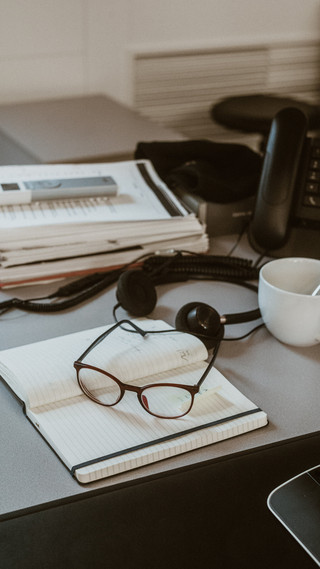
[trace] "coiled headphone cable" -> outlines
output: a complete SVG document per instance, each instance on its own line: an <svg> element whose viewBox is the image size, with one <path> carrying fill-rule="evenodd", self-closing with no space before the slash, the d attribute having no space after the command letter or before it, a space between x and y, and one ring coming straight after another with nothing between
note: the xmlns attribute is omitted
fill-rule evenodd
<svg viewBox="0 0 320 569"><path fill-rule="evenodd" d="M252 261L236 257L220 256L191 253L187 251L174 251L174 254L165 255L155 254L143 255L124 267L115 269L107 272L93 274L61 287L49 296L25 300L14 298L0 302L0 315L11 309L17 308L24 311L40 313L53 313L71 308L95 296L110 286L116 283L122 273L130 267L138 264L151 278L155 284L161 284L185 281L194 279L224 281L238 284L257 291L257 286L246 281L258 280L259 269L253 265Z"/></svg>

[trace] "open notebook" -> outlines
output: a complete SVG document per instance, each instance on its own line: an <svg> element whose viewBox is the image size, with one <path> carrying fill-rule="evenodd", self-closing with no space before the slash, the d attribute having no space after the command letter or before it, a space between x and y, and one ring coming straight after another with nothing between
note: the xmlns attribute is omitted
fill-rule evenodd
<svg viewBox="0 0 320 569"><path fill-rule="evenodd" d="M217 369L213 368L203 384L190 413L178 419L161 419L152 416L142 408L134 392L126 392L122 400L114 407L104 407L95 403L83 394L78 384L73 363L91 343L107 327L100 327L6 350L0 352L0 373L3 379L23 403L26 415L80 483L86 483L160 460L229 438L263 426L267 424L267 415L236 389ZM197 338L189 334L169 331L163 334L147 334L144 338L119 327L95 348L86 358L86 363L105 369L123 381L141 385L158 381L191 384L197 383L206 365L207 351L203 343ZM139 326L149 330L161 330L170 327L162 321L146 319L138 319Z"/></svg>

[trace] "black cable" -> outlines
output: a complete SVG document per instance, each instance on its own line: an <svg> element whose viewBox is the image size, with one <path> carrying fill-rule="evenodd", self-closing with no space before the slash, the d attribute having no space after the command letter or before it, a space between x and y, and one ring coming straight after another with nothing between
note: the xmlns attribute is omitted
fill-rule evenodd
<svg viewBox="0 0 320 569"><path fill-rule="evenodd" d="M173 258L169 266L164 266L164 256L156 256L148 258L143 264L143 270L154 280L155 284L164 284L174 282L185 281L189 279L218 280L239 284L245 281L252 280L258 280L259 274L259 268L252 266L252 262L243 258L206 255L201 256L181 256Z"/></svg>
<svg viewBox="0 0 320 569"><path fill-rule="evenodd" d="M94 273L94 274L84 277L72 282L62 286L56 291L46 298L53 298L66 297L71 296L80 292L87 289L103 280L105 277L105 273Z"/></svg>
<svg viewBox="0 0 320 569"><path fill-rule="evenodd" d="M249 221L245 223L240 231L236 240L236 241L227 254L227 256L231 256L234 252L238 246L243 236L247 230L249 226Z"/></svg>
<svg viewBox="0 0 320 569"><path fill-rule="evenodd" d="M174 251L171 255L144 254L125 266L105 273L97 273L82 278L75 282L64 285L46 298L22 300L17 298L10 299L0 303L0 315L13 308L17 308L28 312L47 313L53 313L71 308L95 296L116 282L121 274L128 268L140 263L143 259L142 268L153 280L157 284L185 281L189 279L217 280L234 283L257 291L257 287L247 281L258 279L259 269L253 266L251 261L236 257L216 256L212 255L191 253L186 251ZM38 301L43 300L52 300L62 298L67 299L62 301L47 303Z"/></svg>
<svg viewBox="0 0 320 569"><path fill-rule="evenodd" d="M223 337L222 341L236 341L244 339L249 336L256 331L266 326L265 325L264 323L261 324L251 329L250 331L243 335L238 337L224 338Z"/></svg>
<svg viewBox="0 0 320 569"><path fill-rule="evenodd" d="M53 313L71 308L98 294L100 292L117 281L119 277L120 270L109 272L103 279L92 285L89 289L85 290L74 297L62 301L58 303L44 303L34 302L30 300L23 300L16 298L0 303L0 310L8 311L11 308L18 308L27 312L48 313ZM56 295L51 295L47 298L52 298Z"/></svg>
<svg viewBox="0 0 320 569"><path fill-rule="evenodd" d="M66 285L61 286L57 291L45 297L24 300L17 298L13 298L6 301L0 302L0 316L11 309L16 308L29 312L48 313L52 313L65 310L73 307L96 295L103 290L117 281L121 273L132 265L151 255L150 253L141 255L129 263L118 269L112 270L108 272L96 273L84 277ZM53 304L34 302L40 300L47 300L72 296L76 294L73 298Z"/></svg>

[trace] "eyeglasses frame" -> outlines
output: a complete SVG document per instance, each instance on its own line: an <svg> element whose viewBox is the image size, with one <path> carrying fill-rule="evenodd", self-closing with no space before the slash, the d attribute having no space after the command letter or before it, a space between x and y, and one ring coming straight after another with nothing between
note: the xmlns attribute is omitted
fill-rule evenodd
<svg viewBox="0 0 320 569"><path fill-rule="evenodd" d="M126 324L130 325L134 330L124 329L129 332L138 333L143 337L148 334L179 332L179 330L173 328L165 330L143 330L133 322L129 320L121 320L98 336L80 356L77 360L75 360L73 365L76 370L77 381L82 392L89 398L96 403L106 407L112 407L118 404L123 397L126 391L135 392L140 403L143 409L151 415L158 418L169 419L175 419L183 417L191 411L194 401L195 395L199 392L200 388L213 366L218 350L220 342L214 347L212 358L197 383L193 385L170 383L160 383L148 384L142 387L124 383L112 374L93 365L84 363L83 359L101 342L117 328ZM144 391L154 387L176 387L188 391L191 396L191 402L189 407L184 413L174 416L169 417L156 414L150 411L143 402L142 396ZM80 369L91 369L105 375L116 382L120 390L120 395L115 403L110 404L106 404L100 401L91 394L82 383L80 376Z"/></svg>

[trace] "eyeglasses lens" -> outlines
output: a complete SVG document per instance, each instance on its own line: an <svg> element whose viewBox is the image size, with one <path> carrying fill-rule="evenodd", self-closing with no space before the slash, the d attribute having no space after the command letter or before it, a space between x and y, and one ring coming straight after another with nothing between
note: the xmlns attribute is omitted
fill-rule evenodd
<svg viewBox="0 0 320 569"><path fill-rule="evenodd" d="M81 368L79 371L79 380L87 394L104 405L114 405L120 398L121 393L119 385L110 377L95 370L88 368Z"/></svg>
<svg viewBox="0 0 320 569"><path fill-rule="evenodd" d="M178 417L185 414L190 410L192 403L192 397L189 391L183 388L167 385L169 386L160 386L154 385L143 390L141 398L144 406L150 413L163 417L171 418L174 417Z"/></svg>
<svg viewBox="0 0 320 569"><path fill-rule="evenodd" d="M188 412L192 405L192 395L187 389L169 385L162 386L156 384L142 390L141 400L145 409L154 415L166 418L170 418L182 416ZM105 406L117 404L121 396L121 391L119 385L109 376L91 368L81 368L78 372L79 381L87 395Z"/></svg>

